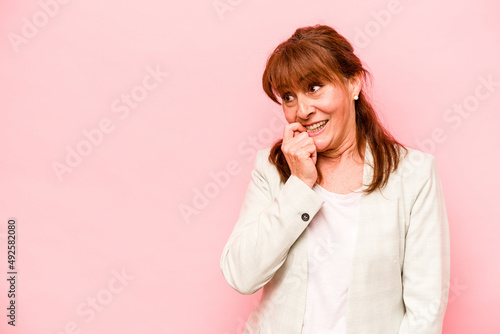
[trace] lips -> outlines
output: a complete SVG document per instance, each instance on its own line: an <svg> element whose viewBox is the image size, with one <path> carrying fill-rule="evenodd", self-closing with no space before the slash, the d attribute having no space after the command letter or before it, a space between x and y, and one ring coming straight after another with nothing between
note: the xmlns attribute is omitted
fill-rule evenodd
<svg viewBox="0 0 500 334"><path fill-rule="evenodd" d="M312 133L317 132L320 130L327 124L328 120L325 120L321 121L314 123L310 125L303 125L305 126L308 133Z"/></svg>

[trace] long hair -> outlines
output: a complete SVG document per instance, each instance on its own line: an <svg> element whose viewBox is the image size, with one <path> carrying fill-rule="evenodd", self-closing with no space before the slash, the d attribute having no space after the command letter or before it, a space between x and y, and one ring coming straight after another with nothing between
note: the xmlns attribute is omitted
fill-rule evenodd
<svg viewBox="0 0 500 334"><path fill-rule="evenodd" d="M333 28L323 25L298 28L291 37L279 45L268 58L262 80L263 88L266 94L275 102L281 105L279 96L288 91L306 91L309 85L320 82L330 82L345 88L345 82L357 75L362 75L363 87L371 76L363 66L359 58L354 54L354 50L351 44ZM406 148L393 137L384 127L379 120L375 111L362 88L355 103L356 135L356 141L358 152L362 156L361 148L367 142L372 150L373 162L373 179L364 191L368 194L383 187L387 184L391 172L396 170L400 161L403 150L407 152ZM283 139L279 139L270 150L269 160L278 170L284 184L291 175L290 169L281 148ZM318 169L318 184L323 177Z"/></svg>

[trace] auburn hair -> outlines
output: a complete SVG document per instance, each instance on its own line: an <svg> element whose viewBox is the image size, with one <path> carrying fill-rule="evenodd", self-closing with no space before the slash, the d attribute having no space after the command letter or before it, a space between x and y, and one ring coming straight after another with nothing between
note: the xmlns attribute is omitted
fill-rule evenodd
<svg viewBox="0 0 500 334"><path fill-rule="evenodd" d="M284 93L292 91L307 91L310 85L321 83L331 83L346 89L346 82L358 75L361 76L364 88L371 75L363 66L359 58L355 55L352 45L334 29L325 25L298 28L291 37L277 46L267 60L262 79L263 88L266 94L275 102L281 105L280 100ZM362 88L355 103L356 135L356 144L360 156L365 156L361 149L365 143L369 143L373 158L373 179L364 191L368 194L387 185L390 174L397 169L404 150L407 154L407 149L392 136L379 120L375 111ZM275 142L270 151L269 160L277 169L284 184L292 174L281 148L283 138ZM324 178L318 168L318 183Z"/></svg>

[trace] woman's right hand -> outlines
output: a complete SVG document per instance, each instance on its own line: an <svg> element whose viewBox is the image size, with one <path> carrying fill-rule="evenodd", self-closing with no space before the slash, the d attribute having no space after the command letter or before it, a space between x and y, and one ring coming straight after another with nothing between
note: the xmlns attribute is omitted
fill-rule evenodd
<svg viewBox="0 0 500 334"><path fill-rule="evenodd" d="M291 173L300 179L311 188L317 182L318 175L316 167L317 157L316 147L312 138L308 134L305 127L301 124L297 122L285 125L284 129L283 140L281 147L290 168Z"/></svg>

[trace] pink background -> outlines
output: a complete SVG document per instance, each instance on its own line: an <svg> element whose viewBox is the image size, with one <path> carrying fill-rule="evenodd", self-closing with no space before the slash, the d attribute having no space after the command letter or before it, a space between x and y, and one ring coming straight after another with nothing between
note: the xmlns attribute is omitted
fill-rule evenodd
<svg viewBox="0 0 500 334"><path fill-rule="evenodd" d="M261 88L261 76L268 53L301 26L323 23L332 26L349 39L375 78L372 95L382 118L395 136L408 146L435 154L446 197L450 226L452 259L450 298L443 333L498 333L500 292L498 199L500 74L500 4L496 1L396 1L247 1L243 0L197 1L116 1L41 0L0 2L1 163L0 204L0 333L239 333L260 295L242 296L227 285L218 266L221 253L237 218L250 177L255 150L269 146L282 135L283 120L280 107L267 98ZM7 219L17 218L17 327L7 326Z"/></svg>

